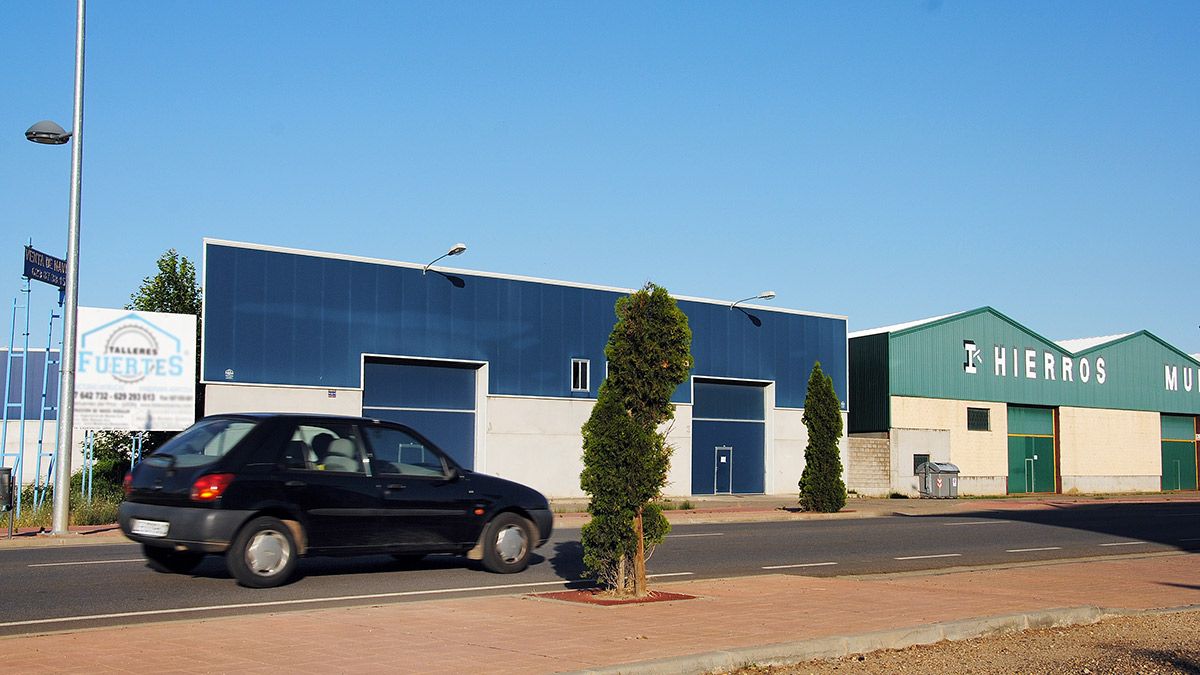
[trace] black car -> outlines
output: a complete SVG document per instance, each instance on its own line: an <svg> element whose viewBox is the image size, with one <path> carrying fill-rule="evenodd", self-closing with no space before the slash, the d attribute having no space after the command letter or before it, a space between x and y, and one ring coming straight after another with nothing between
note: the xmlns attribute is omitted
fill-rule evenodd
<svg viewBox="0 0 1200 675"><path fill-rule="evenodd" d="M205 417L151 454L126 477L126 501L120 506L119 523L126 536L140 543L151 567L160 571L186 573L195 568L206 554L224 554L229 572L245 587L279 586L293 576L300 556L388 553L405 560L433 553L465 554L495 573L515 573L528 567L532 550L550 538L553 517L546 498L535 490L513 482L465 470L417 432L402 425L364 418L286 414L232 414Z"/></svg>

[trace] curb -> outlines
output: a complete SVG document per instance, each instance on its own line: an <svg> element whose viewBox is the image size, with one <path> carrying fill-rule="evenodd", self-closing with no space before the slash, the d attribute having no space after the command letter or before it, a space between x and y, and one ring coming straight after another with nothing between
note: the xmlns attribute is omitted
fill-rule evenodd
<svg viewBox="0 0 1200 675"><path fill-rule="evenodd" d="M735 670L748 665L788 665L816 659L829 659L887 649L903 649L910 646L932 644L945 640L955 641L1035 629L1093 624L1105 618L1149 614L1164 614L1200 610L1200 604L1180 607L1133 611L1086 606L1070 607L977 618L883 630L848 636L832 636L778 644L717 651L609 666L578 671L570 675L662 674L681 675Z"/></svg>

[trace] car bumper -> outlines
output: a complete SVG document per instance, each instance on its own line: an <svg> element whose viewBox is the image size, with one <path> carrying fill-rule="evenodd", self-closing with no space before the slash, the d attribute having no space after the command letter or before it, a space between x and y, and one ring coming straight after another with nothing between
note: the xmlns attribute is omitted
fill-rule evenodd
<svg viewBox="0 0 1200 675"><path fill-rule="evenodd" d="M130 539L151 546L215 553L220 553L226 550L239 527L253 515L253 511L209 509L124 502L120 505L118 519L122 532ZM132 533L132 523L134 519L169 523L165 536L149 536Z"/></svg>
<svg viewBox="0 0 1200 675"><path fill-rule="evenodd" d="M538 529L538 537L537 546L539 547L546 543L552 534L553 528L553 515L552 510L548 509L537 509L529 510L530 517Z"/></svg>

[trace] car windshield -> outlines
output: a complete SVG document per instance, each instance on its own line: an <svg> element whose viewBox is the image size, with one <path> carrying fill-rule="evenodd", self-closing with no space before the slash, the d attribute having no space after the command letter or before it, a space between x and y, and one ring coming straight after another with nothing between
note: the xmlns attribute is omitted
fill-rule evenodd
<svg viewBox="0 0 1200 675"><path fill-rule="evenodd" d="M233 419L213 419L199 422L171 439L147 458L147 462L161 466L186 467L196 467L212 463L224 455L233 447L255 426L256 422Z"/></svg>

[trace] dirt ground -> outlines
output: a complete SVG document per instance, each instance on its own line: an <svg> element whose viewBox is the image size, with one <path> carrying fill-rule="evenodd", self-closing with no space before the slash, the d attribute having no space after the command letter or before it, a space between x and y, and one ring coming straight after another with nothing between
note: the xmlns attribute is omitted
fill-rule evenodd
<svg viewBox="0 0 1200 675"><path fill-rule="evenodd" d="M945 641L932 645L911 647L903 650L885 650L827 661L813 661L786 666L752 666L734 672L738 675L785 675L845 673L884 674L902 673L1041 674L1153 674L1176 673L1200 674L1200 611L1112 618L1091 625L1035 630L954 642Z"/></svg>

